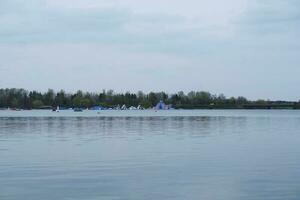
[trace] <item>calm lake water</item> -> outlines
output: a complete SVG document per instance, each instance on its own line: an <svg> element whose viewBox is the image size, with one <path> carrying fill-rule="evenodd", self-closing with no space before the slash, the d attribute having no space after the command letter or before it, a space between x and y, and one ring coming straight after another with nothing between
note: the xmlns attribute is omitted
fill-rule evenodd
<svg viewBox="0 0 300 200"><path fill-rule="evenodd" d="M0 200L6 200L168 200L300 200L300 111L292 110L207 110L185 111L175 110L173 111L99 111L86 111L79 113L64 111L57 113L49 111L0 111Z"/></svg>

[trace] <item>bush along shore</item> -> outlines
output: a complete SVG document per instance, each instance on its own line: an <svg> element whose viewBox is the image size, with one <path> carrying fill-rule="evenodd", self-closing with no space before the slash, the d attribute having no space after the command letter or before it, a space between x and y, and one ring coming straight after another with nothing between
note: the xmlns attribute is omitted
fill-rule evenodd
<svg viewBox="0 0 300 200"><path fill-rule="evenodd" d="M106 109L113 108L118 109L124 106L128 108L132 107L136 108L138 107L147 109L155 108L162 101L168 108L181 109L300 109L300 102L284 101L256 100L249 100L244 97L227 97L223 94L215 95L205 91L193 91L186 93L182 92L178 92L174 94L168 94L164 92L155 92L145 93L141 91L134 93L127 92L125 93L117 93L112 90L105 90L97 93L78 91L75 93L68 93L62 90L56 92L51 89L44 93L36 91L29 91L22 89L10 88L12 89L0 89L0 108L5 109L9 108L16 109L49 109L58 107L65 108L87 108L100 107Z"/></svg>

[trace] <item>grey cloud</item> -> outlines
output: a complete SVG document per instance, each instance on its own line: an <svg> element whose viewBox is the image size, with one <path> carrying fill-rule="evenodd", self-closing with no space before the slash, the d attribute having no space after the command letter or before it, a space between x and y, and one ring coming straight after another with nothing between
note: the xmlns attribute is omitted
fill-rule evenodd
<svg viewBox="0 0 300 200"><path fill-rule="evenodd" d="M290 0L283 1L279 0L273 0L259 1L257 0L252 2L253 7L250 9L239 19L238 24L242 31L252 33L263 34L261 35L268 34L282 34L286 33L288 34L292 32L299 32L300 30L299 24L300 20L300 1Z"/></svg>
<svg viewBox="0 0 300 200"><path fill-rule="evenodd" d="M187 21L184 16L172 15L163 13L154 15L150 14L137 14L125 9L116 9L112 8L89 10L82 10L70 9L60 10L48 8L46 5L33 0L26 1L14 0L9 3L1 10L7 10L6 14L0 15L0 43L49 43L54 42L59 43L63 42L68 43L74 43L95 42L109 44L129 44L146 51L169 52L186 54L207 52L209 48L208 41L218 41L210 37L210 32L218 32L218 30L211 27L198 28L200 27L184 28Z"/></svg>
<svg viewBox="0 0 300 200"><path fill-rule="evenodd" d="M116 31L116 32L120 31L122 27L129 15L124 12L119 12L112 10L104 10L89 12L79 12L73 11L65 12L54 10L50 10L43 7L34 7L34 6L24 12L19 14L13 14L9 13L1 16L0 21L1 28L0 31L0 42L17 42L21 41L28 42L60 42L74 39L81 40L86 40L82 35L84 32L88 36L95 31L100 36L108 32Z"/></svg>

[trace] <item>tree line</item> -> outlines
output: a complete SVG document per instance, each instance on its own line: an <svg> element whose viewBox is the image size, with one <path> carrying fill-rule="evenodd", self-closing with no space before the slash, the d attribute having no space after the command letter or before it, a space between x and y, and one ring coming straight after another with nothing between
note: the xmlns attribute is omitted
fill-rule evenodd
<svg viewBox="0 0 300 200"><path fill-rule="evenodd" d="M127 92L125 93L117 93L112 90L105 90L97 93L78 91L75 93L68 93L63 90L56 92L52 89L50 89L46 92L30 91L24 89L10 88L5 89L0 89L0 108L38 109L43 108L61 106L59 107L72 108L76 107L89 108L95 106L102 106L108 108L113 108L118 105L135 106L140 105L145 108L152 108L161 100L168 104L172 105L173 108L193 109L210 108L231 108L235 109L248 108L273 108L300 108L300 103L298 102L277 101L261 100L251 101L243 97L227 97L223 94L217 95L204 91L193 91L186 93L181 91L174 94L168 94L164 92L155 92L145 93L141 91L134 93Z"/></svg>

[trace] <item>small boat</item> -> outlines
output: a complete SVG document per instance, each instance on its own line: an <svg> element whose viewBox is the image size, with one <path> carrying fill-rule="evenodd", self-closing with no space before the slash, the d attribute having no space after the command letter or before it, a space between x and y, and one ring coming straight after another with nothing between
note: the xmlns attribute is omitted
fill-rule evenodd
<svg viewBox="0 0 300 200"><path fill-rule="evenodd" d="M17 108L12 108L9 110L16 111L21 111L21 109Z"/></svg>
<svg viewBox="0 0 300 200"><path fill-rule="evenodd" d="M56 109L54 108L51 110L54 112L60 112L60 107L58 105Z"/></svg>
<svg viewBox="0 0 300 200"><path fill-rule="evenodd" d="M74 112L83 112L83 109L79 108L74 108Z"/></svg>

